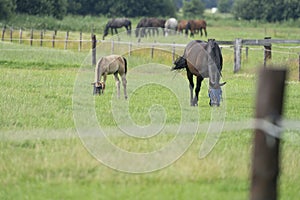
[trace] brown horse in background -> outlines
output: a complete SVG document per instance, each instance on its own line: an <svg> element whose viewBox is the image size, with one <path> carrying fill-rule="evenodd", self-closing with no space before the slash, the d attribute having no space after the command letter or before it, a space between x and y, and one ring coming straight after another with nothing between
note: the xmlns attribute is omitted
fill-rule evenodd
<svg viewBox="0 0 300 200"><path fill-rule="evenodd" d="M177 27L177 31L180 33L183 33L183 30L185 30L188 22L188 20L180 20Z"/></svg>
<svg viewBox="0 0 300 200"><path fill-rule="evenodd" d="M204 78L209 78L209 96L210 100L209 105L212 106L219 106L222 98L222 91L221 87L227 82L220 83L221 73L223 65L223 59L220 47L214 39L209 39L208 42L198 40L194 40L188 43L184 51L184 54L175 61L172 70L177 70L186 69L189 82L190 94L190 106L198 106L198 98L202 82ZM197 78L197 82L194 95L193 91L194 87L193 76L194 74Z"/></svg>
<svg viewBox="0 0 300 200"><path fill-rule="evenodd" d="M207 24L205 20L189 20L187 23L185 30L186 35L187 35L189 30L190 30L190 36L193 37L195 32L200 31L201 37L203 34L202 30L203 28L206 37L207 37L207 33L206 28Z"/></svg>

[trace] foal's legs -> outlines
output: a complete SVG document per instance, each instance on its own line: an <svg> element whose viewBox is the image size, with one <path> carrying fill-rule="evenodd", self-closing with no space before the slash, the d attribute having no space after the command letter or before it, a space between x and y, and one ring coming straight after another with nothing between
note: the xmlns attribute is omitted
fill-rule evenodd
<svg viewBox="0 0 300 200"><path fill-rule="evenodd" d="M122 74L124 75L121 75L124 92L124 96L126 100L127 99L127 95L126 84L127 86L126 74Z"/></svg>
<svg viewBox="0 0 300 200"><path fill-rule="evenodd" d="M120 98L120 81L118 75L118 73L114 73L114 77L116 82L117 94L117 98Z"/></svg>

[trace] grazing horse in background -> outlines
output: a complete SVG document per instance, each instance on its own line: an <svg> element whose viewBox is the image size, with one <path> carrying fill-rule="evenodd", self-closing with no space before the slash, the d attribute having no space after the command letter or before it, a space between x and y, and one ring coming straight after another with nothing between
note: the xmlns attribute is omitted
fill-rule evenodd
<svg viewBox="0 0 300 200"><path fill-rule="evenodd" d="M180 57L174 62L175 66L171 69L173 70L186 69L189 82L190 94L190 106L198 106L198 98L202 82L204 78L209 78L209 95L210 99L209 106L219 106L222 96L222 92L221 87L227 82L219 83L223 64L223 60L220 48L214 39L209 39L208 42L197 40L192 41L188 43L184 51L184 55ZM193 79L194 74L197 78L197 84L195 90L195 96L193 96L193 90L194 86Z"/></svg>
<svg viewBox="0 0 300 200"><path fill-rule="evenodd" d="M95 76L94 83L91 84L94 86L94 90L93 95L99 94L99 95L104 93L105 88L105 84L107 77L107 75L113 74L116 82L117 93L117 97L120 98L120 80L118 75L122 76L121 77L124 90L124 96L126 100L127 98L127 93L126 88L127 82L126 78L127 70L127 60L123 57L119 55L111 55L100 58L96 65L95 70ZM103 75L103 82L101 82L101 79Z"/></svg>
<svg viewBox="0 0 300 200"><path fill-rule="evenodd" d="M151 32L150 32L152 29L152 35L154 36L156 31L157 35L158 35L159 33L158 29L161 28L163 28L164 30L165 25L165 21L164 19L150 18L142 18L138 23L136 27L136 37L145 37L148 33L151 37Z"/></svg>
<svg viewBox="0 0 300 200"><path fill-rule="evenodd" d="M206 28L207 25L205 20L189 20L186 26L185 32L186 30L186 34L187 36L189 29L190 31L190 36L193 37L195 32L200 31L201 37L203 34L202 30L203 28L206 37L207 37L207 33Z"/></svg>
<svg viewBox="0 0 300 200"><path fill-rule="evenodd" d="M170 19L166 20L164 27L165 25L165 36L168 36L169 33L174 34L176 31L178 25L178 21L174 18L168 18Z"/></svg>
<svg viewBox="0 0 300 200"><path fill-rule="evenodd" d="M187 20L180 20L177 27L177 32L182 33L184 32L182 31L186 29L186 26L188 22Z"/></svg>
<svg viewBox="0 0 300 200"><path fill-rule="evenodd" d="M118 34L117 28L120 28L124 26L126 29L128 35L131 35L131 21L129 19L125 18L114 18L110 20L109 20L106 25L104 30L103 41L106 35L107 37L109 29L111 29L111 33L113 36L113 30L115 30L115 33Z"/></svg>

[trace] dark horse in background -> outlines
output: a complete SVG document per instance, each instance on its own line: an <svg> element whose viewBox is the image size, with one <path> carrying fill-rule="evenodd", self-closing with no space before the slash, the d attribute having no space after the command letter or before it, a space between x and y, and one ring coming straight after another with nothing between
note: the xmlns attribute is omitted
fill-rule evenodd
<svg viewBox="0 0 300 200"><path fill-rule="evenodd" d="M187 23L185 30L186 35L188 35L188 31L190 30L190 36L193 37L196 32L200 31L201 37L203 34L202 30L204 30L205 35L207 38L207 33L206 28L207 24L205 20L201 20L201 19L199 20L189 20Z"/></svg>
<svg viewBox="0 0 300 200"><path fill-rule="evenodd" d="M126 29L128 35L131 35L131 21L129 19L125 18L114 18L110 20L109 20L106 25L104 30L103 41L106 35L107 37L109 29L111 29L111 33L113 36L113 30L115 30L115 34L118 34L117 28L120 28L124 26Z"/></svg>
<svg viewBox="0 0 300 200"><path fill-rule="evenodd" d="M136 36L137 37L146 37L147 35L151 36L151 29L152 31L152 35L155 36L155 32L158 36L159 34L159 28L162 28L163 30L163 36L164 34L165 23L166 21L165 19L151 18L142 18L138 23L136 27L136 32L135 30Z"/></svg>
<svg viewBox="0 0 300 200"><path fill-rule="evenodd" d="M198 106L198 98L202 82L204 78L209 78L209 96L210 100L209 105L212 106L219 106L222 98L222 92L221 87L226 83L220 83L220 80L223 63L223 60L220 48L214 39L209 39L208 42L197 40L192 41L188 43L184 51L184 55L180 57L174 62L175 66L171 69L174 70L186 69L189 82L190 94L190 106ZM197 78L197 84L195 90L195 97L193 93L194 86L193 77L194 74Z"/></svg>

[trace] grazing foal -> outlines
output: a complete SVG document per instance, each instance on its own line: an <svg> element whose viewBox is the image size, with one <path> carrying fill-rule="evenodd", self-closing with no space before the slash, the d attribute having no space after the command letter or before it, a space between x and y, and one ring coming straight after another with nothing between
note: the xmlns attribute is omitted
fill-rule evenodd
<svg viewBox="0 0 300 200"><path fill-rule="evenodd" d="M99 94L99 95L104 93L105 88L105 84L107 77L107 75L113 74L116 82L117 93L117 97L120 98L120 83L119 74L121 78L124 90L124 95L125 99L127 99L127 95L126 86L127 82L126 78L127 70L127 60L123 57L119 55L111 55L100 58L100 59L97 63L95 69L95 76L94 83L91 84L94 86L94 90L93 95ZM103 77L103 81L101 81L102 75Z"/></svg>

